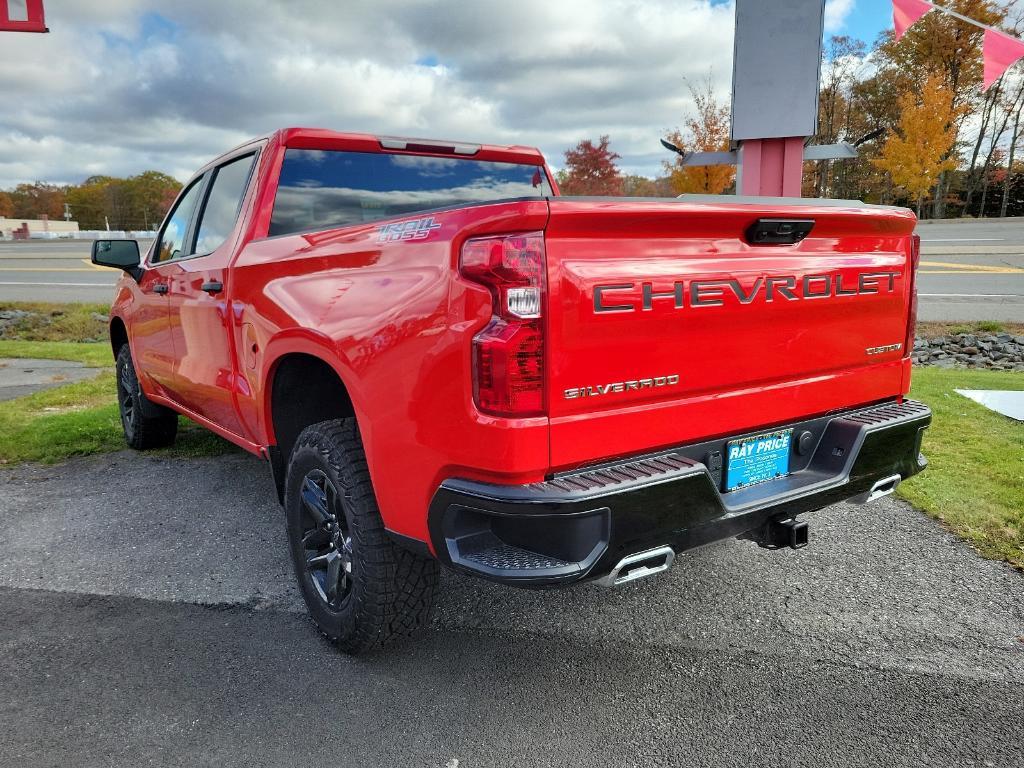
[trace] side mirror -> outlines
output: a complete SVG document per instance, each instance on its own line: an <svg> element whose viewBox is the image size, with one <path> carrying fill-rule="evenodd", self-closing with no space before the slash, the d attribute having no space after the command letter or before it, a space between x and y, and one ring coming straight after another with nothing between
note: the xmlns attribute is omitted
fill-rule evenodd
<svg viewBox="0 0 1024 768"><path fill-rule="evenodd" d="M97 265L121 269L127 271L132 272L138 269L141 261L139 245L136 240L97 240L92 243L91 259L92 263Z"/></svg>

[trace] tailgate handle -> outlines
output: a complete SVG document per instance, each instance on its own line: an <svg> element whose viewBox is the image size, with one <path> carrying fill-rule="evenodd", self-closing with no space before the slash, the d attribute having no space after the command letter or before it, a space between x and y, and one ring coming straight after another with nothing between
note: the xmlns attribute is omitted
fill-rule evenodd
<svg viewBox="0 0 1024 768"><path fill-rule="evenodd" d="M746 231L746 241L752 245L782 245L798 243L809 235L815 223L813 219L779 219L763 218L755 221Z"/></svg>

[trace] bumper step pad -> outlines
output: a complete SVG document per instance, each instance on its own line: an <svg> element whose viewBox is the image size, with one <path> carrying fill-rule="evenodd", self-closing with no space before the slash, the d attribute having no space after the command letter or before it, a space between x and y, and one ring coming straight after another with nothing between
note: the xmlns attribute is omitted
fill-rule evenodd
<svg viewBox="0 0 1024 768"><path fill-rule="evenodd" d="M720 477L707 470L706 457L724 452L727 441L745 436L739 434L558 474L539 482L513 487L455 479L445 481L433 498L428 519L434 550L444 563L487 579L526 586L544 586L602 577L626 556L667 545L678 552L729 537L747 535L774 520L792 517L867 493L882 480L906 479L927 466L920 452L921 435L932 419L930 409L921 403L909 400L891 402L758 430L790 428L809 435L811 450L792 453L790 475L725 493Z"/></svg>

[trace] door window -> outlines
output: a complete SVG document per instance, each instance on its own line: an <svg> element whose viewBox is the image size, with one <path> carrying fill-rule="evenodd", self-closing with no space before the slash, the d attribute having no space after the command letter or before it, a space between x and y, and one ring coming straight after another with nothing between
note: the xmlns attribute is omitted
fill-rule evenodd
<svg viewBox="0 0 1024 768"><path fill-rule="evenodd" d="M227 239L234 228L255 159L255 154L238 158L222 166L217 170L201 216L194 253L199 254L209 254L221 246Z"/></svg>
<svg viewBox="0 0 1024 768"><path fill-rule="evenodd" d="M193 213L196 207L202 186L202 177L195 181L181 198L168 218L163 230L158 248L154 256L153 262L164 262L183 255L185 244L185 239Z"/></svg>

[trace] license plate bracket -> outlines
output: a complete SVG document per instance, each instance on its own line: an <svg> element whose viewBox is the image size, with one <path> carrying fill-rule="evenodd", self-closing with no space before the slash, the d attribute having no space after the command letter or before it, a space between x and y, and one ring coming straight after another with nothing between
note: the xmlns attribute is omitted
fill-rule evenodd
<svg viewBox="0 0 1024 768"><path fill-rule="evenodd" d="M726 443L726 469L725 488L726 492L736 490L772 480L789 474L793 429L784 429L731 440Z"/></svg>

